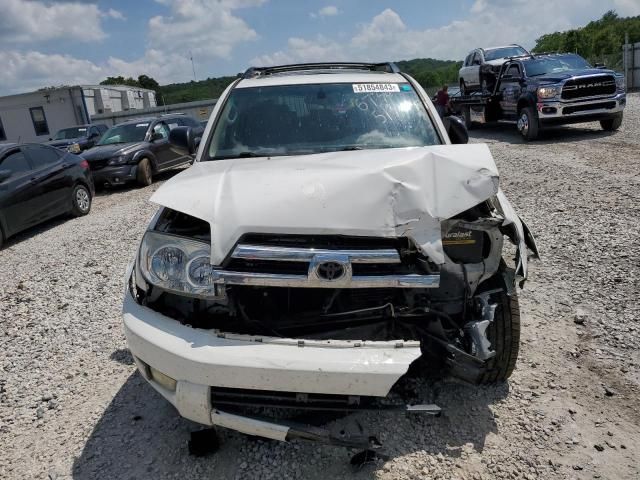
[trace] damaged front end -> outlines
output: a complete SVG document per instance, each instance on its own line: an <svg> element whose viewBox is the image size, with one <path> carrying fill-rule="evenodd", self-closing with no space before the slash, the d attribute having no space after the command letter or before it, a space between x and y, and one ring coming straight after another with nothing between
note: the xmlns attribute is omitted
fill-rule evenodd
<svg viewBox="0 0 640 480"><path fill-rule="evenodd" d="M431 201L425 202L425 167L440 168L436 160L440 150L410 150L392 163L387 152L379 158L353 151L357 159L334 183L313 178L332 158L306 165L305 173L314 183L301 186L299 199L276 212L280 185L265 174L259 178L272 189L259 209L240 192L232 171L185 172L184 189L200 182L217 185L215 192L188 208L175 188L159 192L153 199L163 205L145 235L131 276L125 307L125 330L130 348L144 376L189 419L277 439L314 437L312 431L249 418L237 408L269 407L339 411L383 409L437 413L436 406L414 406L397 392L412 378L444 372L474 384L501 382L510 376L518 354L519 316L515 286L527 277L527 249L538 255L533 238L500 190L492 160L462 165L456 175L456 187L465 192L455 195L430 181ZM345 213L339 206L347 190L351 199L361 179L366 185L378 185L379 206L353 203L353 210ZM516 245L514 262L503 260L504 238ZM295 169L280 169L288 160L280 160L268 169L293 175L303 161L298 159ZM216 214L206 215L208 199L216 199ZM336 227L309 227L326 224L322 216L332 216ZM219 205L224 202L229 207L223 223ZM336 200L329 212L324 201L328 195ZM291 218L292 212L306 210L305 218ZM317 220L310 216L309 204L316 204ZM266 223L265 212L274 212ZM250 187L260 191L259 181Z"/></svg>

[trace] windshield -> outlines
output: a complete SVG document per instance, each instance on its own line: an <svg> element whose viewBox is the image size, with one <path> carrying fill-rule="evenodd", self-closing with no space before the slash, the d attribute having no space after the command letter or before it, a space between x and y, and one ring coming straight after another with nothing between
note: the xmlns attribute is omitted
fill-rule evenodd
<svg viewBox="0 0 640 480"><path fill-rule="evenodd" d="M140 123L133 123L115 126L106 131L100 140L97 145L104 145L118 143L139 142L144 140L147 130L149 126L149 122L142 122Z"/></svg>
<svg viewBox="0 0 640 480"><path fill-rule="evenodd" d="M380 83L356 84L346 83L342 84L317 84L240 88L233 91L220 115L209 149L209 159L262 156L309 154L333 151L375 148L391 148L432 145L441 143L434 126L417 94L408 83Z"/></svg>
<svg viewBox="0 0 640 480"><path fill-rule="evenodd" d="M551 73L558 73L572 70L587 69L592 68L590 64L583 58L575 54L570 54L566 55L549 57L544 57L523 61L524 67L528 77L544 75Z"/></svg>
<svg viewBox="0 0 640 480"><path fill-rule="evenodd" d="M86 136L87 132L87 128L83 127L75 127L63 129L57 132L53 140L61 140L72 139Z"/></svg>
<svg viewBox="0 0 640 480"><path fill-rule="evenodd" d="M507 47L487 50L486 49L484 53L485 61L490 61L498 59L525 55L529 53L521 47L513 46L515 47Z"/></svg>

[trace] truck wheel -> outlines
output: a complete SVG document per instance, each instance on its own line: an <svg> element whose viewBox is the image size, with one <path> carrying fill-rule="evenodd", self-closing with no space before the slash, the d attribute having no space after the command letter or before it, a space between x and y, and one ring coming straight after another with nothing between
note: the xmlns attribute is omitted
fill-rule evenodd
<svg viewBox="0 0 640 480"><path fill-rule="evenodd" d="M605 120L601 120L600 123L603 130L608 131L615 131L621 126L623 118L623 114L621 113L614 117Z"/></svg>
<svg viewBox="0 0 640 480"><path fill-rule="evenodd" d="M144 186L148 186L152 184L152 174L150 162L147 158L143 158L138 164L136 175L136 179L139 185Z"/></svg>
<svg viewBox="0 0 640 480"><path fill-rule="evenodd" d="M92 199L91 198L91 194L86 186L82 184L79 184L74 187L72 195L72 214L77 217L86 215L90 212Z"/></svg>
<svg viewBox="0 0 640 480"><path fill-rule="evenodd" d="M521 109L518 116L517 127L524 139L528 141L530 140L534 140L538 137L539 127L538 120L537 116L534 111L531 107L525 107Z"/></svg>
<svg viewBox="0 0 640 480"><path fill-rule="evenodd" d="M496 355L487 361L486 370L477 383L485 385L498 383L506 381L511 375L515 368L519 352L520 332L520 315L518 299L515 293L510 297L503 291L493 297L499 296L498 305L495 311L494 319L487 329L487 336Z"/></svg>

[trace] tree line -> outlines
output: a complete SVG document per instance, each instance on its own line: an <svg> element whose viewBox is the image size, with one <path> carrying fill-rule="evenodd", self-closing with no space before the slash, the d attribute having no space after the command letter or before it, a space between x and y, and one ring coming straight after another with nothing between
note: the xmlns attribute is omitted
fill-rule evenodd
<svg viewBox="0 0 640 480"><path fill-rule="evenodd" d="M613 11L608 11L600 19L593 21L582 27L561 32L546 34L537 39L533 52L572 52L581 55L592 63L605 63L608 67L618 69L622 68L622 47L627 33L631 43L640 42L640 16L630 17L620 17Z"/></svg>

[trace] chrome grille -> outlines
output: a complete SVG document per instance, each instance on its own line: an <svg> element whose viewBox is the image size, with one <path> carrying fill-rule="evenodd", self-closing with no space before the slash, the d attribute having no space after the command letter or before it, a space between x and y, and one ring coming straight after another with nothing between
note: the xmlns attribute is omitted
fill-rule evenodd
<svg viewBox="0 0 640 480"><path fill-rule="evenodd" d="M588 77L572 79L568 80L563 86L562 91L561 98L567 100L581 98L615 94L617 90L615 79L612 75L601 75Z"/></svg>
<svg viewBox="0 0 640 480"><path fill-rule="evenodd" d="M400 254L397 249L389 248L356 249L352 248L306 248L299 246L287 246L244 244L238 244L223 269L216 271L219 283L241 285L304 288L439 288L439 275L418 273L414 268L403 264Z"/></svg>

